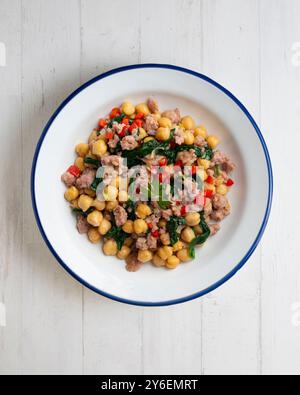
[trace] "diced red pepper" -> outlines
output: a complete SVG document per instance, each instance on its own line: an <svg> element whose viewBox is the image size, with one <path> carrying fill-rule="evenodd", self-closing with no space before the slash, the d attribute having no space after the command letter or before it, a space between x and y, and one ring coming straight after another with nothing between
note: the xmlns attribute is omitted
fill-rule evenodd
<svg viewBox="0 0 300 395"><path fill-rule="evenodd" d="M231 179L229 179L226 184L226 186L230 187L234 185L235 184L233 180Z"/></svg>
<svg viewBox="0 0 300 395"><path fill-rule="evenodd" d="M67 172L76 177L79 177L81 173L81 170L75 165L71 165L73 166L70 166L68 170L67 171Z"/></svg>
<svg viewBox="0 0 300 395"><path fill-rule="evenodd" d="M129 128L129 132L132 133L133 131L134 130L139 127L137 125L134 121L131 126Z"/></svg>
<svg viewBox="0 0 300 395"><path fill-rule="evenodd" d="M182 160L178 160L175 162L175 166L182 167L183 167L183 163Z"/></svg>
<svg viewBox="0 0 300 395"><path fill-rule="evenodd" d="M140 194L140 188L138 186L136 189L136 193L139 194Z"/></svg>
<svg viewBox="0 0 300 395"><path fill-rule="evenodd" d="M128 125L129 125L129 119L128 118L124 118L122 121L123 124Z"/></svg>
<svg viewBox="0 0 300 395"><path fill-rule="evenodd" d="M137 113L135 117L135 120L142 119L144 118L144 114L142 113Z"/></svg>
<svg viewBox="0 0 300 395"><path fill-rule="evenodd" d="M159 230L157 230L151 233L151 235L155 238L159 238L160 235Z"/></svg>
<svg viewBox="0 0 300 395"><path fill-rule="evenodd" d="M111 132L107 132L106 134L106 138L109 140L113 139L113 133Z"/></svg>
<svg viewBox="0 0 300 395"><path fill-rule="evenodd" d="M211 198L213 195L213 190L209 189L205 190L205 197L207 198Z"/></svg>
<svg viewBox="0 0 300 395"><path fill-rule="evenodd" d="M106 120L104 119L100 119L98 123L99 128L103 129L107 124Z"/></svg>
<svg viewBox="0 0 300 395"><path fill-rule="evenodd" d="M186 215L187 211L186 205L185 207L184 205L181 209L181 214L182 216Z"/></svg>
<svg viewBox="0 0 300 395"><path fill-rule="evenodd" d="M206 180L207 183L213 185L215 180L214 179L212 176L208 176Z"/></svg>
<svg viewBox="0 0 300 395"><path fill-rule="evenodd" d="M112 119L116 117L121 115L121 112L119 108L113 108L112 111L111 110L109 117L110 115L110 119Z"/></svg>
<svg viewBox="0 0 300 395"><path fill-rule="evenodd" d="M135 120L134 122L137 126L138 127L142 127L143 125L143 120L139 119Z"/></svg>
<svg viewBox="0 0 300 395"><path fill-rule="evenodd" d="M128 126L124 126L121 131L122 132L118 132L120 133L118 134L120 138L126 137L125 136L128 129Z"/></svg>
<svg viewBox="0 0 300 395"><path fill-rule="evenodd" d="M162 158L161 160L160 158L159 165L159 166L163 167L167 165L167 159L166 158Z"/></svg>
<svg viewBox="0 0 300 395"><path fill-rule="evenodd" d="M179 206L181 205L181 201L176 201L176 205Z"/></svg>
<svg viewBox="0 0 300 395"><path fill-rule="evenodd" d="M193 165L192 168L192 175L198 174L197 173L197 166Z"/></svg>
<svg viewBox="0 0 300 395"><path fill-rule="evenodd" d="M151 230L153 228L153 224L152 223L148 223L148 228Z"/></svg>

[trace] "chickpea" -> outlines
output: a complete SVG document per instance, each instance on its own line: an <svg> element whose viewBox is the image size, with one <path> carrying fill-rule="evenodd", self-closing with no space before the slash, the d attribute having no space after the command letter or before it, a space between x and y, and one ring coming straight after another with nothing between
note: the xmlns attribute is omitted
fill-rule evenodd
<svg viewBox="0 0 300 395"><path fill-rule="evenodd" d="M135 113L135 109L134 105L130 102L124 102L122 105L122 111L125 115L130 116L134 114Z"/></svg>
<svg viewBox="0 0 300 395"><path fill-rule="evenodd" d="M78 157L75 161L75 165L82 171L85 169L84 160L82 157Z"/></svg>
<svg viewBox="0 0 300 395"><path fill-rule="evenodd" d="M143 251L144 250L139 250L138 255L138 260L143 263L149 262L151 261L153 257L153 253L151 251L147 250Z"/></svg>
<svg viewBox="0 0 300 395"><path fill-rule="evenodd" d="M218 186L216 190L217 193L221 195L226 195L228 192L228 187L226 185L222 184Z"/></svg>
<svg viewBox="0 0 300 395"><path fill-rule="evenodd" d="M98 229L99 233L104 236L105 235L111 230L112 226L111 222L104 218L101 223Z"/></svg>
<svg viewBox="0 0 300 395"><path fill-rule="evenodd" d="M170 128L172 127L172 123L170 119L165 117L163 117L158 120L159 124L160 127L165 128Z"/></svg>
<svg viewBox="0 0 300 395"><path fill-rule="evenodd" d="M167 128L160 127L156 132L156 139L160 141L166 141L170 139L170 130L171 129Z"/></svg>
<svg viewBox="0 0 300 395"><path fill-rule="evenodd" d="M157 113L153 113L152 115L158 122L161 118L161 113L159 112L155 112Z"/></svg>
<svg viewBox="0 0 300 395"><path fill-rule="evenodd" d="M106 205L104 201L101 201L97 199L96 198L93 202L92 206L96 208L97 210L102 211L104 210Z"/></svg>
<svg viewBox="0 0 300 395"><path fill-rule="evenodd" d="M87 218L87 222L91 225L95 227L99 227L103 219L103 216L101 212L97 210L94 210L93 212L89 214Z"/></svg>
<svg viewBox="0 0 300 395"><path fill-rule="evenodd" d="M81 195L79 198L78 203L79 208L84 212L85 212L91 207L93 203L93 199L89 196L85 195Z"/></svg>
<svg viewBox="0 0 300 395"><path fill-rule="evenodd" d="M214 149L219 145L220 141L216 136L210 136L207 138L207 142L209 146L213 149Z"/></svg>
<svg viewBox="0 0 300 395"><path fill-rule="evenodd" d="M109 185L105 187L103 192L103 196L106 201L116 201L116 200L118 196L118 190L115 186L111 185Z"/></svg>
<svg viewBox="0 0 300 395"><path fill-rule="evenodd" d="M90 189L85 189L84 192L85 194L93 198L95 198L96 194L95 191L94 191Z"/></svg>
<svg viewBox="0 0 300 395"><path fill-rule="evenodd" d="M167 221L163 219L161 219L158 224L159 227L162 228L166 228L167 224Z"/></svg>
<svg viewBox="0 0 300 395"><path fill-rule="evenodd" d="M106 205L106 210L110 212L111 212L118 206L118 202L117 200L115 201L107 202Z"/></svg>
<svg viewBox="0 0 300 395"><path fill-rule="evenodd" d="M142 234L147 232L148 228L148 226L146 222L142 219L138 219L134 221L134 232L137 234Z"/></svg>
<svg viewBox="0 0 300 395"><path fill-rule="evenodd" d="M161 267L165 266L166 262L161 258L160 257L158 254L155 254L153 258L153 264L157 267Z"/></svg>
<svg viewBox="0 0 300 395"><path fill-rule="evenodd" d="M184 245L182 241L179 241L173 245L173 251L176 252L177 252L183 249L184 247Z"/></svg>
<svg viewBox="0 0 300 395"><path fill-rule="evenodd" d="M79 155L77 156L84 157L88 154L89 150L89 145L87 144L81 143L77 145L75 149L77 154Z"/></svg>
<svg viewBox="0 0 300 395"><path fill-rule="evenodd" d="M217 187L223 184L224 182L224 180L222 176L218 176L215 181L215 184Z"/></svg>
<svg viewBox="0 0 300 395"><path fill-rule="evenodd" d="M203 170L208 170L210 166L210 161L205 159L198 159L198 161L197 162L199 167L203 167L205 169Z"/></svg>
<svg viewBox="0 0 300 395"><path fill-rule="evenodd" d="M169 246L164 246L159 248L157 253L161 259L166 260L173 255L173 248Z"/></svg>
<svg viewBox="0 0 300 395"><path fill-rule="evenodd" d="M148 135L144 128L139 128L139 140L141 140L145 139Z"/></svg>
<svg viewBox="0 0 300 395"><path fill-rule="evenodd" d="M179 258L181 262L188 262L192 260L191 255L190 257L188 249L183 249L179 251L178 250L177 255L176 253L178 260Z"/></svg>
<svg viewBox="0 0 300 395"><path fill-rule="evenodd" d="M127 258L130 254L131 253L131 249L127 246L123 245L121 249L117 254L117 256L119 259L123 259L123 260Z"/></svg>
<svg viewBox="0 0 300 395"><path fill-rule="evenodd" d="M144 219L149 216L151 215L152 211L150 207L148 205L144 204L139 204L136 210L136 213L139 218Z"/></svg>
<svg viewBox="0 0 300 395"><path fill-rule="evenodd" d="M79 209L78 203L78 199L76 199L72 201L70 207L74 209Z"/></svg>
<svg viewBox="0 0 300 395"><path fill-rule="evenodd" d="M64 196L66 200L70 202L74 200L79 196L79 192L77 188L73 186L69 188L65 191L65 192Z"/></svg>
<svg viewBox="0 0 300 395"><path fill-rule="evenodd" d="M125 239L124 245L128 247L131 247L133 245L134 241L134 239L130 237L129 237Z"/></svg>
<svg viewBox="0 0 300 395"><path fill-rule="evenodd" d="M95 140L96 140L98 136L97 134L97 130L93 130L89 137L89 138L88 142L90 143Z"/></svg>
<svg viewBox="0 0 300 395"><path fill-rule="evenodd" d="M169 233L165 233L161 235L160 238L161 241L163 245L168 246L171 244L170 237Z"/></svg>
<svg viewBox="0 0 300 395"><path fill-rule="evenodd" d="M147 142L155 140L153 137L146 137L144 140L145 143L147 143Z"/></svg>
<svg viewBox="0 0 300 395"><path fill-rule="evenodd" d="M146 116L150 114L150 111L146 103L142 103L138 105L137 105L135 109L136 111L136 113L141 113L145 115Z"/></svg>
<svg viewBox="0 0 300 395"><path fill-rule="evenodd" d="M117 244L115 240L110 239L106 241L103 246L103 251L105 255L110 256L114 256L116 255L118 251Z"/></svg>
<svg viewBox="0 0 300 395"><path fill-rule="evenodd" d="M125 224L124 224L122 228L125 233L132 234L134 231L134 222L131 220L127 220Z"/></svg>
<svg viewBox="0 0 300 395"><path fill-rule="evenodd" d="M90 241L94 244L96 244L100 241L101 237L99 233L96 228L91 228L88 232L88 237Z"/></svg>
<svg viewBox="0 0 300 395"><path fill-rule="evenodd" d="M187 131L186 133L185 131L184 138L184 143L187 145L193 145L195 140L193 133L189 131Z"/></svg>
<svg viewBox="0 0 300 395"><path fill-rule="evenodd" d="M103 140L99 139L93 144L92 149L92 154L98 156L102 157L103 156L107 153L108 148L106 142Z"/></svg>
<svg viewBox="0 0 300 395"><path fill-rule="evenodd" d="M194 129L196 125L194 120L191 116L187 116L183 118L182 119L181 123L184 129L189 130Z"/></svg>
<svg viewBox="0 0 300 395"><path fill-rule="evenodd" d="M174 256L171 256L171 257L167 259L166 266L169 269L174 269L178 267L180 263L180 259L176 256L172 255Z"/></svg>
<svg viewBox="0 0 300 395"><path fill-rule="evenodd" d="M186 227L181 233L181 236L182 240L188 243L195 239L195 235L194 231L190 227Z"/></svg>
<svg viewBox="0 0 300 395"><path fill-rule="evenodd" d="M200 136L204 138L205 140L207 137L207 131L204 126L200 126L196 128L195 131L195 137Z"/></svg>
<svg viewBox="0 0 300 395"><path fill-rule="evenodd" d="M203 233L202 230L201 226L199 225L195 226L194 225L193 229L195 233L196 236L201 235Z"/></svg>
<svg viewBox="0 0 300 395"><path fill-rule="evenodd" d="M199 225L200 221L200 214L195 212L193 213L188 213L185 218L186 222L187 225L192 227L195 226Z"/></svg>
<svg viewBox="0 0 300 395"><path fill-rule="evenodd" d="M128 193L125 191L120 191L119 194L119 201L122 202L127 202L128 200Z"/></svg>

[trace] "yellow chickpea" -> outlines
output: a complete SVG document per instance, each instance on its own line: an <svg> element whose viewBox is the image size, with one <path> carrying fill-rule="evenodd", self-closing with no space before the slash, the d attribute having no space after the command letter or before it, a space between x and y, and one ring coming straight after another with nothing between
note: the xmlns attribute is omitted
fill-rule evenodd
<svg viewBox="0 0 300 395"><path fill-rule="evenodd" d="M90 189L85 189L84 192L85 194L93 198L95 198L96 194L95 191L94 191Z"/></svg>
<svg viewBox="0 0 300 395"><path fill-rule="evenodd" d="M93 130L89 137L89 138L88 142L90 143L95 140L96 140L98 136L97 135L97 130Z"/></svg>
<svg viewBox="0 0 300 395"><path fill-rule="evenodd" d="M219 185L216 190L217 194L224 195L226 195L228 192L228 187L226 185L222 184L223 185Z"/></svg>
<svg viewBox="0 0 300 395"><path fill-rule="evenodd" d="M205 169L203 170L208 170L210 166L210 161L205 159L201 159L200 157L197 162L199 167L203 167Z"/></svg>
<svg viewBox="0 0 300 395"><path fill-rule="evenodd" d="M135 109L136 111L136 113L141 113L145 115L146 116L150 114L150 111L146 103L142 103L138 105L137 105Z"/></svg>
<svg viewBox="0 0 300 395"><path fill-rule="evenodd" d="M103 140L99 139L93 144L92 149L92 154L98 156L102 157L103 156L107 153L108 148L106 142Z"/></svg>
<svg viewBox="0 0 300 395"><path fill-rule="evenodd" d="M182 262L188 262L192 260L191 255L190 257L188 249L183 249L179 251L178 251L176 255L177 255L178 259Z"/></svg>
<svg viewBox="0 0 300 395"><path fill-rule="evenodd" d="M78 199L76 199L72 201L70 205L71 208L75 209L79 209L78 203Z"/></svg>
<svg viewBox="0 0 300 395"><path fill-rule="evenodd" d="M194 129L196 125L194 120L191 116L187 116L183 118L182 119L181 123L184 128L184 129L189 130Z"/></svg>
<svg viewBox="0 0 300 395"><path fill-rule="evenodd" d="M148 135L144 128L139 128L139 140L141 140L145 139Z"/></svg>
<svg viewBox="0 0 300 395"><path fill-rule="evenodd" d="M161 235L160 238L161 241L163 245L168 246L171 244L170 237L169 233L165 233Z"/></svg>
<svg viewBox="0 0 300 395"><path fill-rule="evenodd" d="M148 205L144 204L139 204L136 210L136 213L139 218L144 219L149 216L151 215L152 211L150 207Z"/></svg>
<svg viewBox="0 0 300 395"><path fill-rule="evenodd" d="M84 157L88 154L89 150L89 145L87 144L81 143L77 145L75 149L77 154L79 155L77 156Z"/></svg>
<svg viewBox="0 0 300 395"><path fill-rule="evenodd" d="M197 236L202 234L202 229L200 225L196 225L198 226L194 226L193 229L195 233L196 237Z"/></svg>
<svg viewBox="0 0 300 395"><path fill-rule="evenodd" d="M224 180L222 176L218 176L215 181L215 184L217 187L222 185L224 182Z"/></svg>
<svg viewBox="0 0 300 395"><path fill-rule="evenodd" d="M172 124L172 123L170 119L165 117L161 117L158 121L159 122L159 126L163 128L170 128L171 130Z"/></svg>
<svg viewBox="0 0 300 395"><path fill-rule="evenodd" d="M182 241L179 241L173 245L173 251L176 252L177 252L183 249L184 247L184 245Z"/></svg>
<svg viewBox="0 0 300 395"><path fill-rule="evenodd" d="M94 199L89 196L85 195L81 195L79 198L78 203L79 208L84 212L85 212L92 206Z"/></svg>
<svg viewBox="0 0 300 395"><path fill-rule="evenodd" d="M109 185L105 187L103 192L103 196L106 201L116 201L116 200L118 196L118 191L117 187L116 187L112 185Z"/></svg>
<svg viewBox="0 0 300 395"><path fill-rule="evenodd" d="M131 253L131 249L127 246L123 245L121 249L117 254L117 256L119 259L123 259L123 260L127 258L130 254Z"/></svg>
<svg viewBox="0 0 300 395"><path fill-rule="evenodd" d="M167 259L166 266L169 269L174 269L178 267L180 263L180 259L176 256L172 255L174 256L172 256Z"/></svg>
<svg viewBox="0 0 300 395"><path fill-rule="evenodd" d="M106 210L110 212L111 212L118 206L118 202L117 200L115 201L111 201L106 203Z"/></svg>
<svg viewBox="0 0 300 395"><path fill-rule="evenodd" d="M138 219L134 221L134 232L137 234L142 234L147 232L148 228L148 226L146 222L142 219Z"/></svg>
<svg viewBox="0 0 300 395"><path fill-rule="evenodd" d="M96 208L97 210L102 211L105 209L106 205L107 204L103 201L101 201L97 199L96 198L93 202L92 206Z"/></svg>
<svg viewBox="0 0 300 395"><path fill-rule="evenodd" d="M82 171L85 169L84 160L82 157L78 157L75 161L75 165Z"/></svg>
<svg viewBox="0 0 300 395"><path fill-rule="evenodd" d="M104 236L105 235L111 230L112 226L111 222L104 218L101 223L98 229L99 233Z"/></svg>
<svg viewBox="0 0 300 395"><path fill-rule="evenodd" d="M207 138L207 142L209 146L213 149L217 148L218 144L219 146L220 141L218 137L214 136L210 136L208 137Z"/></svg>
<svg viewBox="0 0 300 395"><path fill-rule="evenodd" d="M64 196L66 200L70 202L74 200L79 196L79 192L77 188L73 186L69 188L65 191L65 192Z"/></svg>
<svg viewBox="0 0 300 395"><path fill-rule="evenodd" d="M118 251L117 244L115 240L110 239L105 242L103 246L103 251L105 255L110 256L114 256L116 255Z"/></svg>
<svg viewBox="0 0 300 395"><path fill-rule="evenodd" d="M207 137L207 131L204 126L200 126L196 128L195 131L195 137L200 136L204 138L205 140Z"/></svg>
<svg viewBox="0 0 300 395"><path fill-rule="evenodd" d="M163 246L165 247L160 247L157 252L160 258L164 260L166 260L173 255L173 248L169 246Z"/></svg>
<svg viewBox="0 0 300 395"><path fill-rule="evenodd" d="M189 131L187 131L186 133L185 131L184 138L184 143L187 145L193 145L195 140L193 133Z"/></svg>
<svg viewBox="0 0 300 395"><path fill-rule="evenodd" d="M186 227L181 233L181 239L185 242L189 243L193 240L195 239L195 235L194 231L190 227Z"/></svg>
<svg viewBox="0 0 300 395"><path fill-rule="evenodd" d="M167 221L163 219L161 219L158 224L159 227L162 228L166 228L167 224Z"/></svg>
<svg viewBox="0 0 300 395"><path fill-rule="evenodd" d="M157 113L153 113L152 115L158 122L161 118L161 113L159 112L155 112Z"/></svg>
<svg viewBox="0 0 300 395"><path fill-rule="evenodd" d="M101 237L97 229L93 228L91 228L88 232L88 237L91 243L96 244L100 241Z"/></svg>
<svg viewBox="0 0 300 395"><path fill-rule="evenodd" d="M161 258L158 254L155 254L153 258L153 264L157 267L164 267L166 263L166 261Z"/></svg>
<svg viewBox="0 0 300 395"><path fill-rule="evenodd" d="M103 216L101 212L97 210L94 210L93 212L89 214L87 218L87 222L91 225L95 227L99 227L103 219Z"/></svg>
<svg viewBox="0 0 300 395"><path fill-rule="evenodd" d="M138 256L138 260L143 263L150 262L153 258L153 253L151 251L147 250L144 251L140 250L139 249Z"/></svg>
<svg viewBox="0 0 300 395"><path fill-rule="evenodd" d="M124 224L122 228L125 233L132 234L134 231L134 222L131 220L127 220L125 224Z"/></svg>
<svg viewBox="0 0 300 395"><path fill-rule="evenodd" d="M125 115L130 116L134 114L135 113L135 109L134 105L130 102L124 102L122 105L122 111Z"/></svg>
<svg viewBox="0 0 300 395"><path fill-rule="evenodd" d="M200 221L200 214L195 212L196 213L188 213L185 218L186 222L187 225L192 227L195 226L199 225Z"/></svg>
<svg viewBox="0 0 300 395"><path fill-rule="evenodd" d="M156 132L156 139L160 141L166 141L170 139L170 128L166 128L160 127Z"/></svg>
<svg viewBox="0 0 300 395"><path fill-rule="evenodd" d="M147 142L155 140L153 137L146 137L144 140L145 143L147 143Z"/></svg>

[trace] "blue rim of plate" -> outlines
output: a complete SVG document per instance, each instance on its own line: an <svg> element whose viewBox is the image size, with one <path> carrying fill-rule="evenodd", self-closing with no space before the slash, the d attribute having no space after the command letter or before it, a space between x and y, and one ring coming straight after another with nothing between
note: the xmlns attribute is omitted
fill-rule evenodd
<svg viewBox="0 0 300 395"><path fill-rule="evenodd" d="M201 297L217 289L233 277L247 262L257 247L262 237L267 225L271 210L273 194L273 175L272 166L269 153L263 136L256 122L244 105L227 89L212 79L202 74L182 67L166 64L136 64L117 68L102 74L92 79L81 86L77 89L65 99L52 116L45 127L37 145L33 160L31 176L31 192L33 209L40 233L49 249L56 259L67 272L84 286L97 293L112 300L132 305L148 307L157 307L168 306L187 302ZM230 273L220 280L206 289L185 297L163 302L148 302L131 300L115 296L96 288L84 280L71 270L68 266L58 255L48 239L41 222L39 216L36 203L35 188L35 174L39 153L45 137L55 119L65 106L78 94L86 88L96 82L112 75L134 69L146 69L153 68L170 69L192 75L205 81L213 85L227 95L243 112L247 117L253 126L258 136L264 151L266 161L268 170L269 186L267 206L262 225L254 242L245 256Z"/></svg>

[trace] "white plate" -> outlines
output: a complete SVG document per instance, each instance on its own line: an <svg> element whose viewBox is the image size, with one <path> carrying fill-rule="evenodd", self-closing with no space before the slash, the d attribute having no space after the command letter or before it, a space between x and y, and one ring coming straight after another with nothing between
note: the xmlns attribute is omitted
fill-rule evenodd
<svg viewBox="0 0 300 395"><path fill-rule="evenodd" d="M267 148L257 125L243 105L227 90L207 77L191 71L174 66L148 64L124 67L104 74L83 85L62 104L49 121L39 141L33 163L32 176L32 196L34 212L42 235L52 253L66 270L81 283L100 294L122 302L140 305L167 305L184 302L201 296L215 289L234 275L247 261L256 247L264 231L270 212L272 197L272 170ZM177 270L171 271L156 268L148 264L136 273L130 273L125 270L124 262L113 258L104 256L99 245L93 245L77 232L74 219L63 197L64 187L60 180L61 175L74 159L74 147L78 142L86 141L98 118L126 99L136 102L145 101L149 95L156 97L162 109L179 107L183 114L191 114L198 122L207 126L209 133L218 135L221 139L221 149L231 156L238 166L234 176L236 183L229 196L232 206L232 213L222 224L221 231L206 244L204 248L197 250L196 260L190 263L181 265Z"/></svg>

